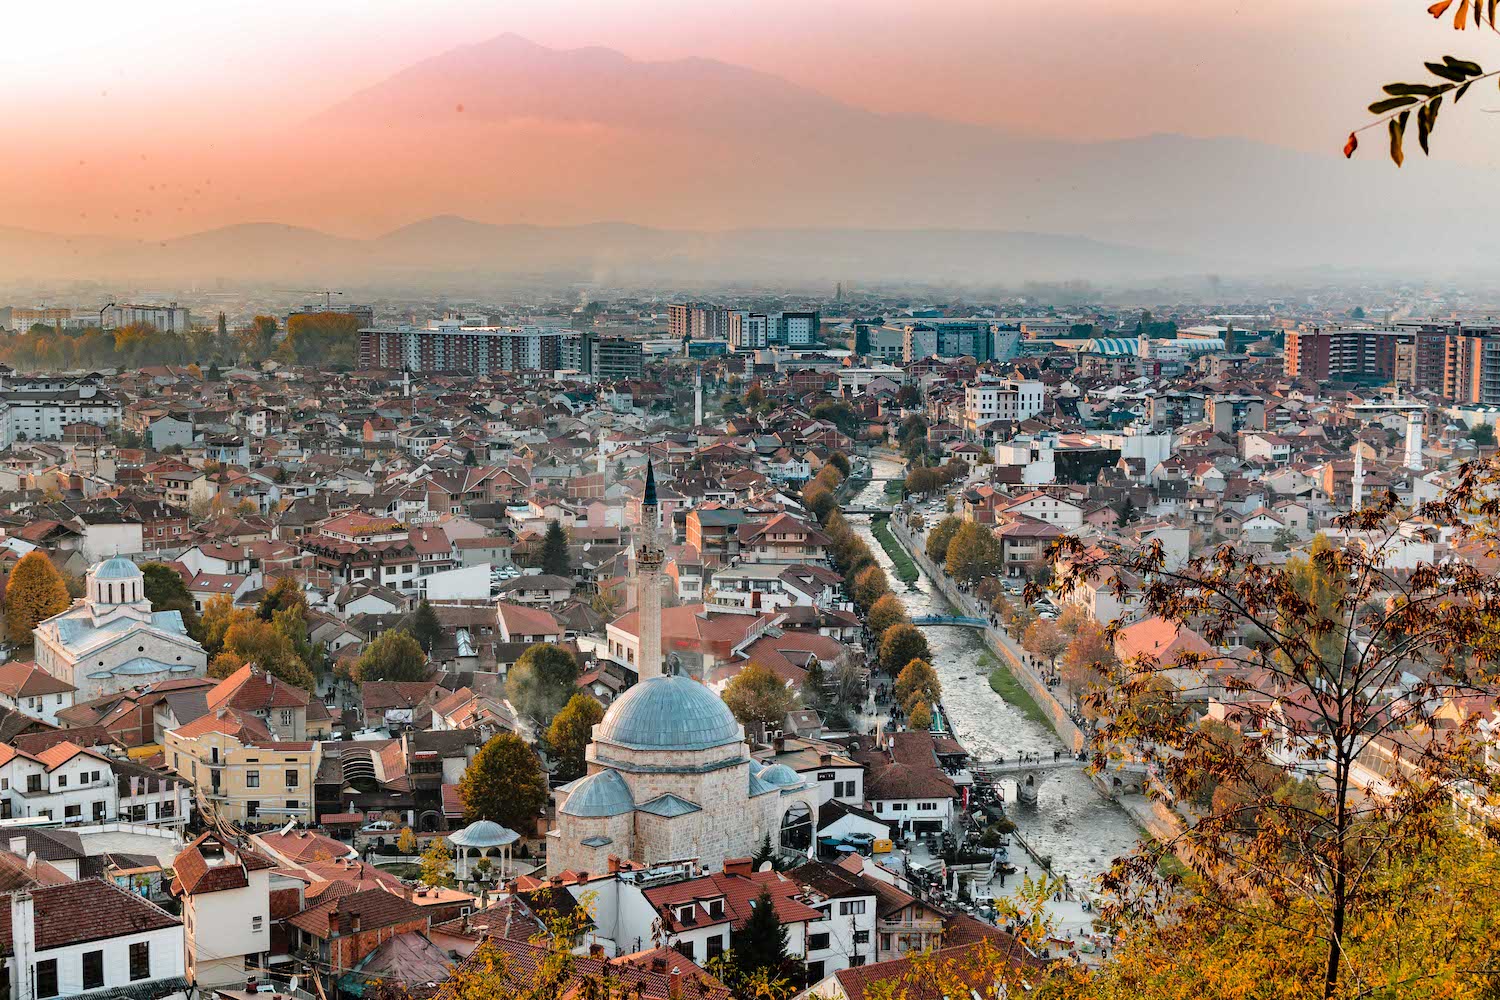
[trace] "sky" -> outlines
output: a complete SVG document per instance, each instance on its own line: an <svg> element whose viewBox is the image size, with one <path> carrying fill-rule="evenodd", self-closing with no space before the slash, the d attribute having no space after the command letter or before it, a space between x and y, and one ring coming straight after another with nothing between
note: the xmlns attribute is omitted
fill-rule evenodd
<svg viewBox="0 0 1500 1000"><path fill-rule="evenodd" d="M0 67L0 119L36 168L0 166L0 182L38 186L32 212L0 198L0 221L67 231L143 227L153 234L234 218L234 178L219 172L219 191L198 191L199 204L215 206L177 219L120 215L93 194L118 195L119 176L206 189L209 179L189 176L196 158L233 156L236 143L270 135L289 142L308 116L418 60L507 31L551 47L606 46L638 59L710 58L754 68L873 111L927 115L1060 139L1109 140L1161 133L1240 137L1333 155L1387 80L1417 77L1422 59L1446 52L1479 60L1500 58L1500 39L1472 32L1461 37L1425 15L1423 0L1260 0L1208 3L1197 0L1071 0L1067 4L993 0L271 0L206 4L198 0L76 0L70 3L17 2L0 5L0 36L9 40ZM1447 111L1439 146L1449 160L1489 166L1500 164L1500 127L1477 106L1469 115Z"/></svg>

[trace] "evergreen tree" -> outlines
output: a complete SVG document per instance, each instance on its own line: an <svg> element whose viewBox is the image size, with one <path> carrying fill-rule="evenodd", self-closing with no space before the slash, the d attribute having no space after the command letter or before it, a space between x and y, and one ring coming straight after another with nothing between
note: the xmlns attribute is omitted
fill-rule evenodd
<svg viewBox="0 0 1500 1000"><path fill-rule="evenodd" d="M11 642L19 646L31 646L33 639L32 633L38 623L68 609L71 603L65 580L46 555L39 550L35 550L22 557L10 575L6 590L5 610L8 636Z"/></svg>
<svg viewBox="0 0 1500 1000"><path fill-rule="evenodd" d="M557 765L557 776L565 780L572 780L582 776L586 770L585 752L591 739L593 727L603 720L604 710L596 698L580 691L572 697L553 719L547 731L546 739Z"/></svg>
<svg viewBox="0 0 1500 1000"><path fill-rule="evenodd" d="M566 534L557 520L550 520L542 544L540 563L543 573L564 577L571 576L570 558Z"/></svg>
<svg viewBox="0 0 1500 1000"><path fill-rule="evenodd" d="M763 971L774 973L781 971L787 964L788 932L777 916L774 901L768 887L762 887L761 893L752 903L752 912L744 927L733 935L734 964L741 973L747 975Z"/></svg>
<svg viewBox="0 0 1500 1000"><path fill-rule="evenodd" d="M425 653L430 654L435 644L441 637L442 625L435 611L427 599L423 598L419 603L410 625L410 633L417 641Z"/></svg>
<svg viewBox="0 0 1500 1000"><path fill-rule="evenodd" d="M753 864L756 870L760 870L767 862L775 862L775 853L769 831L764 835L762 843L753 857Z"/></svg>
<svg viewBox="0 0 1500 1000"><path fill-rule="evenodd" d="M159 562L148 562L141 566L144 579L144 593L154 612L179 611L189 632L197 632L198 618L193 599L181 575L169 566Z"/></svg>

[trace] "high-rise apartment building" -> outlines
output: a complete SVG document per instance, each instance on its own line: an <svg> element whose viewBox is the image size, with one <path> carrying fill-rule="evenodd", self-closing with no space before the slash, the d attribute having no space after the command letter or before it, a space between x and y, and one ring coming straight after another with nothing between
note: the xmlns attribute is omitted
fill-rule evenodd
<svg viewBox="0 0 1500 1000"><path fill-rule="evenodd" d="M728 337L730 351L749 351L763 349L770 345L770 323L767 314L744 311L736 311L729 314Z"/></svg>
<svg viewBox="0 0 1500 1000"><path fill-rule="evenodd" d="M179 306L175 301L165 306L109 303L100 312L100 327L104 330L113 330L137 324L149 325L160 331L185 334L191 330L191 320L188 308Z"/></svg>

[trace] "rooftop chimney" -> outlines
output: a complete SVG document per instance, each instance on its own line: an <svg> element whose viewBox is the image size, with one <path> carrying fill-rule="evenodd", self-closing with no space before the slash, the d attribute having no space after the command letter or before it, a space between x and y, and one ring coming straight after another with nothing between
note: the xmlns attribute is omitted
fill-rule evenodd
<svg viewBox="0 0 1500 1000"><path fill-rule="evenodd" d="M743 857L724 860L724 874L749 877L753 870L753 858Z"/></svg>
<svg viewBox="0 0 1500 1000"><path fill-rule="evenodd" d="M681 1000L682 996L682 974L679 967L674 966L671 971L669 983L669 994L670 1000Z"/></svg>
<svg viewBox="0 0 1500 1000"><path fill-rule="evenodd" d="M618 855L612 854L608 856L607 862L608 866L607 871L611 874L615 874L619 872L621 868L621 861Z"/></svg>
<svg viewBox="0 0 1500 1000"><path fill-rule="evenodd" d="M596 942L589 945L589 954L594 957L602 957L604 949L602 944Z"/></svg>
<svg viewBox="0 0 1500 1000"><path fill-rule="evenodd" d="M24 857L26 853L27 839L23 836L16 837L14 836L9 839L9 850L13 853Z"/></svg>
<svg viewBox="0 0 1500 1000"><path fill-rule="evenodd" d="M660 956L656 956L651 959L651 971L657 973L666 973L666 963L664 958Z"/></svg>

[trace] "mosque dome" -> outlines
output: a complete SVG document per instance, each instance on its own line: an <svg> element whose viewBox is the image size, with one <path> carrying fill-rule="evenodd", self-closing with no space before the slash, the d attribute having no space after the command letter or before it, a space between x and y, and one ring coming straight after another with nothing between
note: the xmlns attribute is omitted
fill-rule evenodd
<svg viewBox="0 0 1500 1000"><path fill-rule="evenodd" d="M577 780L569 788L568 797L559 810L560 814L578 817L608 817L630 812L635 808L634 798L629 788L619 774L612 770L602 770Z"/></svg>
<svg viewBox="0 0 1500 1000"><path fill-rule="evenodd" d="M689 677L672 675L650 678L629 689L610 706L599 726L597 741L637 750L704 750L742 742L744 737L742 728L721 698L708 688Z"/></svg>
<svg viewBox="0 0 1500 1000"><path fill-rule="evenodd" d="M803 782L801 777L789 767L783 764L775 764L762 770L758 776L761 781L767 784L781 788L800 786Z"/></svg>

